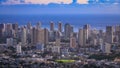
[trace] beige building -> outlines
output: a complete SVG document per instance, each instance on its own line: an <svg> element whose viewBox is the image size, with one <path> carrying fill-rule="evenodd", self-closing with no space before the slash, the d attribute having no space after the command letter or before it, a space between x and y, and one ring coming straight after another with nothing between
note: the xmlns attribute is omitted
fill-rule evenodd
<svg viewBox="0 0 120 68"><path fill-rule="evenodd" d="M75 37L71 37L70 40L70 47L72 48L76 48L77 43L76 42L76 38Z"/></svg>
<svg viewBox="0 0 120 68"><path fill-rule="evenodd" d="M83 29L79 29L78 36L78 44L81 46L85 45L83 43Z"/></svg>

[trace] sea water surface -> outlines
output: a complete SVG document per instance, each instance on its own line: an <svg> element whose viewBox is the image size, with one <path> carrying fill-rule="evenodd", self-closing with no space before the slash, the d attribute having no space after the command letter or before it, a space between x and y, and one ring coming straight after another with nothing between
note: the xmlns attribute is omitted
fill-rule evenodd
<svg viewBox="0 0 120 68"><path fill-rule="evenodd" d="M86 24L90 24L92 26L90 27L103 29L106 27L104 26L110 25L114 25L112 26L116 25L120 25L120 15L107 15L101 14L103 15L97 14L99 15L91 14L81 14L71 15L73 14L69 15L59 15L61 14L55 15L49 15L45 14L47 15L0 15L0 23L16 23L16 22L20 25L25 25L29 22L31 22L32 25L34 25L38 22L41 22L42 23L42 27L44 27L48 28L50 24L50 21L53 21L55 23L55 27L57 28L57 24L59 21L63 23L63 25L66 23L68 23L72 25L76 28L79 28Z"/></svg>

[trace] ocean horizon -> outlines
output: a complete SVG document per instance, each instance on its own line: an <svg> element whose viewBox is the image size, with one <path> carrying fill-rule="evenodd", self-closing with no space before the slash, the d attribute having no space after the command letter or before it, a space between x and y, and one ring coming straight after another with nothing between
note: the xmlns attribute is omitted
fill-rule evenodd
<svg viewBox="0 0 120 68"><path fill-rule="evenodd" d="M73 14L69 15L59 15L61 14L55 15L51 15L47 14L49 15L45 14L47 15L0 15L0 23L17 23L22 26L22 25L26 25L29 21L32 25L36 25L37 22L41 22L42 23L42 27L44 27L49 28L50 22L51 21L53 21L55 24L55 28L57 28L57 25L59 24L57 24L59 21L63 23L63 25L66 23L68 23L72 25L74 26L72 27L74 27L76 28L74 29L83 27L83 25L88 24L90 24L92 28L103 29L106 27L104 26L110 25L114 26L116 25L120 25L120 15L107 15L101 14L97 15L93 14L95 15L89 14L80 14L76 15L78 14L72 15Z"/></svg>

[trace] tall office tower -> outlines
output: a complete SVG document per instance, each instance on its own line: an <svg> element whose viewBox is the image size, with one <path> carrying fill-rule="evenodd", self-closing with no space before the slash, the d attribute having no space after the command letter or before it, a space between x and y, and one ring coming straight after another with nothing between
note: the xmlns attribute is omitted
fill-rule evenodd
<svg viewBox="0 0 120 68"><path fill-rule="evenodd" d="M61 34L59 31L55 31L54 37L52 38L57 39L61 37L60 33Z"/></svg>
<svg viewBox="0 0 120 68"><path fill-rule="evenodd" d="M48 29L44 28L45 29L41 29L40 32L40 38L39 43L46 45L48 42L48 33L49 33Z"/></svg>
<svg viewBox="0 0 120 68"><path fill-rule="evenodd" d="M31 23L29 21L27 24L27 29L30 30L31 28Z"/></svg>
<svg viewBox="0 0 120 68"><path fill-rule="evenodd" d="M75 37L71 37L70 40L70 47L72 48L76 48L77 43L76 42L76 38Z"/></svg>
<svg viewBox="0 0 120 68"><path fill-rule="evenodd" d="M21 30L21 39L22 45L27 43L27 32L25 31L27 31L25 27L22 27Z"/></svg>
<svg viewBox="0 0 120 68"><path fill-rule="evenodd" d="M36 25L37 29L40 29L41 27L41 22L38 22Z"/></svg>
<svg viewBox="0 0 120 68"><path fill-rule="evenodd" d="M54 24L51 20L50 25L50 31L54 31Z"/></svg>
<svg viewBox="0 0 120 68"><path fill-rule="evenodd" d="M60 39L56 39L56 43L55 41L56 45L56 46L60 46L61 42L61 40Z"/></svg>
<svg viewBox="0 0 120 68"><path fill-rule="evenodd" d="M12 24L12 27L14 31L14 37L17 37L18 31L18 23L14 23L16 24Z"/></svg>
<svg viewBox="0 0 120 68"><path fill-rule="evenodd" d="M36 44L37 42L37 31L36 27L33 27L31 31L31 42L32 44Z"/></svg>
<svg viewBox="0 0 120 68"><path fill-rule="evenodd" d="M120 43L120 25L116 25L118 26L115 26L115 34L116 42L119 43Z"/></svg>
<svg viewBox="0 0 120 68"><path fill-rule="evenodd" d="M12 24L13 31L14 29L17 33L18 31L18 23L16 23Z"/></svg>
<svg viewBox="0 0 120 68"><path fill-rule="evenodd" d="M83 33L83 29L79 29L78 36L78 44L81 46L83 46L83 42L84 44L83 39L84 41Z"/></svg>
<svg viewBox="0 0 120 68"><path fill-rule="evenodd" d="M105 38L107 43L113 43L113 34L114 28L111 26L107 26L106 29L106 37Z"/></svg>
<svg viewBox="0 0 120 68"><path fill-rule="evenodd" d="M13 32L12 25L13 24L6 24L5 27L5 36L9 38L12 37Z"/></svg>
<svg viewBox="0 0 120 68"><path fill-rule="evenodd" d="M102 34L104 33L103 30L99 30L99 37L102 38L103 38L104 35Z"/></svg>
<svg viewBox="0 0 120 68"><path fill-rule="evenodd" d="M86 46L87 46L88 42L87 44L88 38L87 30L85 29L83 29L83 45Z"/></svg>
<svg viewBox="0 0 120 68"><path fill-rule="evenodd" d="M5 30L5 24L0 24L0 38L3 37L3 34Z"/></svg>
<svg viewBox="0 0 120 68"><path fill-rule="evenodd" d="M70 38L71 33L73 33L73 28L70 24L66 23L68 24L65 24L64 30L65 34L65 38L68 39Z"/></svg>
<svg viewBox="0 0 120 68"><path fill-rule="evenodd" d="M27 42L27 36L26 29L27 28L23 27L21 29L21 41L22 45L25 45Z"/></svg>
<svg viewBox="0 0 120 68"><path fill-rule="evenodd" d="M90 36L90 26L91 25L88 24L84 25L83 29L85 30L86 34L86 38L87 40Z"/></svg>
<svg viewBox="0 0 120 68"><path fill-rule="evenodd" d="M62 32L62 23L60 21L58 24L58 31L61 32Z"/></svg>
<svg viewBox="0 0 120 68"><path fill-rule="evenodd" d="M18 53L22 53L21 43L19 43L16 47L16 52Z"/></svg>

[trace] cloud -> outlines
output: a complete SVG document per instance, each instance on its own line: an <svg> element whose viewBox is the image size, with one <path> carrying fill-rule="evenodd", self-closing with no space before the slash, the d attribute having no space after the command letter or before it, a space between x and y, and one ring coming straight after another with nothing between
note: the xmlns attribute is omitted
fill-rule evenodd
<svg viewBox="0 0 120 68"><path fill-rule="evenodd" d="M8 4L6 5L13 4L22 4L22 1L24 0L1 0L1 2L0 0L1 4L6 4L4 5Z"/></svg>
<svg viewBox="0 0 120 68"><path fill-rule="evenodd" d="M68 4L72 3L72 0L25 0L25 4L26 3L39 4L46 4L53 3L62 4L60 3Z"/></svg>
<svg viewBox="0 0 120 68"><path fill-rule="evenodd" d="M120 0L0 0L0 4L8 5L6 4L10 5L8 4L12 5L10 4L47 4L51 3L62 4L60 3L65 4L69 4L74 3L77 4L75 3L82 4L89 4L93 3L102 4L100 3L104 4L108 3L113 4L115 3L116 4L120 3Z"/></svg>
<svg viewBox="0 0 120 68"><path fill-rule="evenodd" d="M3 0L0 0L0 3L3 4L45 4L54 3L59 4L63 3L64 4L68 4L72 3L73 0L5 0L7 1Z"/></svg>
<svg viewBox="0 0 120 68"><path fill-rule="evenodd" d="M77 0L77 3L80 4L88 4L88 0Z"/></svg>

